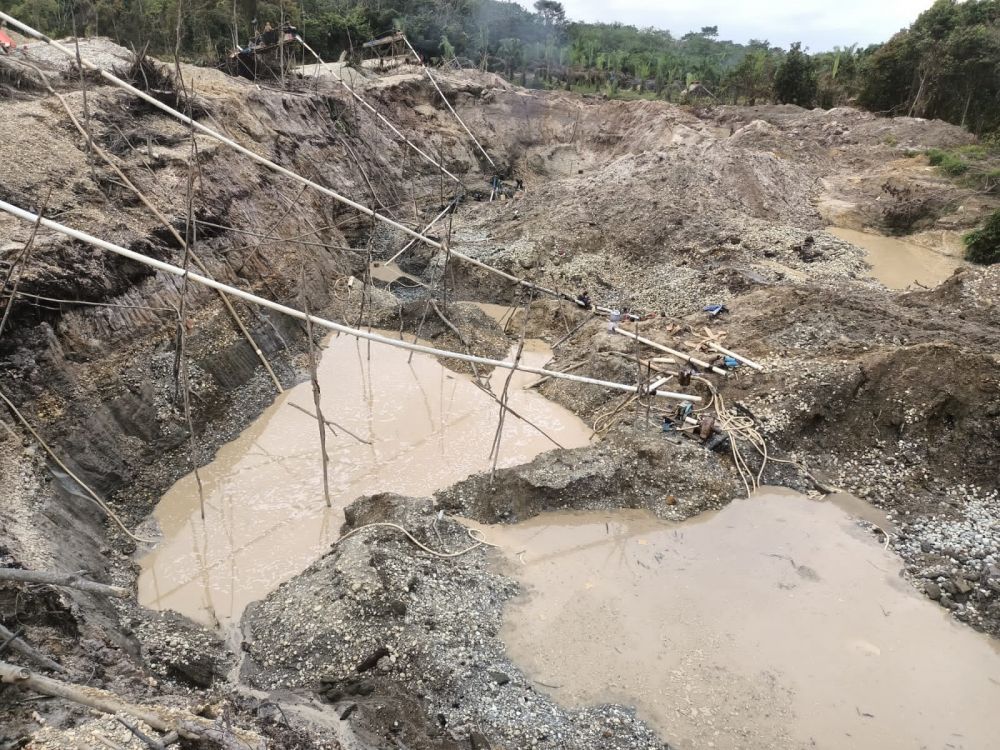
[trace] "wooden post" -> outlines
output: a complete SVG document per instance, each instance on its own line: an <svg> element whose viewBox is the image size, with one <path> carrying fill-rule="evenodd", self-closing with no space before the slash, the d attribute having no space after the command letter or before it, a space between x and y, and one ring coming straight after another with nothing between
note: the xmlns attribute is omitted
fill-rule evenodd
<svg viewBox="0 0 1000 750"><path fill-rule="evenodd" d="M121 587L99 583L85 579L75 574L65 574L46 571L34 571L10 568L0 568L0 581L8 581L51 585L78 589L90 593L118 598L129 598L132 594L126 589Z"/></svg>
<svg viewBox="0 0 1000 750"><path fill-rule="evenodd" d="M219 727L215 723L195 715L170 709L131 704L110 691L82 685L76 685L37 674L26 668L0 661L0 684L6 684L43 695L66 700L115 716L124 714L136 718L155 730L166 733L162 741L171 740L174 733L185 739L196 740L210 739L219 743L224 747L240 747L246 750L263 750L256 736L236 728L228 730Z"/></svg>
<svg viewBox="0 0 1000 750"><path fill-rule="evenodd" d="M306 332L308 344L309 367L313 398L319 432L322 461L324 496L327 508L332 507L329 488L328 473L329 458L326 447L326 424L322 411L320 386L318 380L313 333L312 320L309 309L308 297L305 293L305 273L303 265L301 276L300 291L306 316Z"/></svg>
<svg viewBox="0 0 1000 750"><path fill-rule="evenodd" d="M38 220L34 222L30 236L22 251L12 263L8 271L6 279L0 287L0 293L4 290L15 269L20 266L18 275L14 282L5 305L2 317L0 317L0 337L1 337L19 287L20 281L28 265L36 238L38 229L51 196L51 187L50 187L38 215Z"/></svg>
<svg viewBox="0 0 1000 750"><path fill-rule="evenodd" d="M2 645L0 645L0 651L7 647L34 661L40 666L51 671L59 673L67 673L66 669L37 650L22 640L20 633L12 632L2 625L0 625L0 638L4 639Z"/></svg>

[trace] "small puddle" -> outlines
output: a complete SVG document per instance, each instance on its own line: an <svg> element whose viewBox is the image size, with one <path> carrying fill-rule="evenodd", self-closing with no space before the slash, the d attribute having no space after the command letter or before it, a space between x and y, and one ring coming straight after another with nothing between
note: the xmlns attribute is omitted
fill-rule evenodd
<svg viewBox="0 0 1000 750"><path fill-rule="evenodd" d="M395 263L373 262L369 267L369 272L372 279L389 284L398 282L408 286L418 286L423 287L427 286L420 279L405 272Z"/></svg>
<svg viewBox="0 0 1000 750"><path fill-rule="evenodd" d="M509 571L525 585L526 593L508 606L502 635L511 657L539 687L562 704L575 707L610 702L633 705L673 748L735 750L754 747L882 750L886 748L985 748L997 746L996 708L1000 705L1000 650L993 641L951 621L940 608L917 594L898 575L901 561L867 536L841 508L769 487L749 500L736 500L721 511L678 524L659 521L642 511L548 513L514 526L482 526L491 542L502 544Z"/></svg>
<svg viewBox="0 0 1000 750"><path fill-rule="evenodd" d="M348 336L329 338L319 369L324 415L372 445L363 444L339 429L337 437L327 434L333 509L327 509L323 500L321 462L316 420L291 405L313 412L312 388L307 381L286 392L234 441L222 447L213 463L200 469L205 495L206 519L201 520L197 487L193 473L181 479L164 495L154 512L164 539L140 561L139 603L154 609L172 609L206 625L224 624L239 617L248 602L261 598L322 555L339 535L344 507L359 496L387 491L422 497L490 467L489 455L500 407L465 376L446 369L434 357L409 352L379 344L368 345ZM586 446L592 432L568 410L523 387L537 376L515 372L509 392L509 405L565 447ZM498 466L521 464L556 446L528 424L508 415L505 424ZM537 367L549 359L552 352L541 342L530 342L521 361ZM490 380L498 396L509 371L497 369Z"/></svg>
<svg viewBox="0 0 1000 750"><path fill-rule="evenodd" d="M845 228L828 227L826 232L866 250L868 264L872 267L871 276L884 284L888 288L902 290L918 283L926 287L935 287L951 276L955 269L964 265L960 259L939 253L926 247L894 238Z"/></svg>

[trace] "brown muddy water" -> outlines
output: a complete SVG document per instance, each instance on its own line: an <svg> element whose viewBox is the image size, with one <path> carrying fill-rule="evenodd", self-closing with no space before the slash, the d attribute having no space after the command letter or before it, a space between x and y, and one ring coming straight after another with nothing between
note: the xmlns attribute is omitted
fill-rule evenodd
<svg viewBox="0 0 1000 750"><path fill-rule="evenodd" d="M374 262L369 267L369 272L372 279L378 281L389 284L398 282L406 286L412 287L417 286L426 287L426 284L416 277L406 273L395 263L388 263Z"/></svg>
<svg viewBox="0 0 1000 750"><path fill-rule="evenodd" d="M929 748L984 749L1000 747L996 710L1000 705L1000 652L994 642L955 622L898 576L901 563L838 506L769 487L748 500L736 500L721 511L678 524L659 521L640 511L547 513L515 526L482 526L490 542L502 545L505 569L523 583L527 592L508 607L502 635L512 658L544 692L572 707L611 702L632 705L674 747L686 749L813 748L876 750Z"/></svg>
<svg viewBox="0 0 1000 750"><path fill-rule="evenodd" d="M324 416L347 429L327 435L333 508L325 508L317 423L292 404L313 412L312 388L307 381L284 394L238 438L220 449L215 461L199 470L204 487L206 518L200 518L198 488L193 474L180 479L161 500L154 513L164 539L140 561L139 598L144 607L172 609L207 625L223 625L239 617L247 603L262 597L322 555L339 535L344 506L359 496L387 491L422 497L490 467L489 454L500 408L465 376L446 369L433 357L409 352L377 344L368 345L346 336L329 338L319 369ZM569 411L522 387L537 376L516 372L510 386L510 407L530 420L566 448L587 445L592 432ZM509 415L505 422L498 467L523 463L556 446L531 427ZM551 357L543 343L532 342L521 361L539 367ZM509 370L496 370L490 382L499 395ZM371 445L352 438L347 430Z"/></svg>
<svg viewBox="0 0 1000 750"><path fill-rule="evenodd" d="M871 268L871 276L891 289L901 290L918 283L926 287L935 287L950 277L954 270L964 265L960 258L940 253L926 247L895 238L845 228L829 227L826 232L864 249Z"/></svg>

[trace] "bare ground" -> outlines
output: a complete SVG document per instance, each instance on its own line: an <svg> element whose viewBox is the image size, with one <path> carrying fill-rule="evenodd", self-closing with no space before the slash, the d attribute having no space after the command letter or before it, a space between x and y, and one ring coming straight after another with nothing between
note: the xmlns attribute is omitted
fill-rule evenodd
<svg viewBox="0 0 1000 750"><path fill-rule="evenodd" d="M719 386L727 401L751 415L776 456L799 464L770 463L763 480L804 490L835 486L853 491L891 513L899 529L891 540L915 584L971 625L1000 635L1000 490L999 270L966 268L935 289L893 293L867 277L863 251L822 231L830 223L892 232L947 232L968 227L991 204L932 174L920 151L968 142L967 134L944 123L789 107L688 109L652 102L622 103L516 89L494 77L448 74L445 90L496 159L524 179L527 190L514 201L463 202L452 226L452 246L537 283L663 314L641 326L644 334L679 347L707 323L702 305L724 302L731 311L712 327L729 332L725 343L765 365L763 375L740 369ZM459 562L431 563L393 535L380 533L341 547L247 614L245 650L176 618L55 588L0 585L0 620L66 665L71 679L151 703L177 705L254 729L274 747L394 746L455 748L472 746L645 747L656 741L621 707L573 714L550 704L500 655L496 627L513 584L491 571L478 551ZM176 283L43 230L20 282L18 297L0 343L0 388L131 527L145 519L163 490L190 469L186 431L174 379ZM197 251L219 279L297 306L303 293L327 317L417 332L424 308L419 290L379 289L363 305L360 289L368 254L385 258L405 243L400 233L371 232L370 224L198 136ZM201 115L249 147L414 225L424 225L454 193L330 82L283 92L185 66ZM492 490L477 476L439 494L438 506L489 522L511 522L552 507L647 507L667 517L684 517L724 503L742 487L728 457L668 442L627 410L622 423L591 448L542 456L530 465L503 471ZM55 100L26 79L0 103L0 197L155 257L181 262L181 250L110 170L92 155ZM79 571L130 587L134 546L57 470L8 413L0 432L0 565ZM212 293L192 289L187 320L199 462L246 426L273 398L274 387ZM182 232L190 140L186 129L124 93L90 82L88 101L93 136ZM416 71L367 83L380 109L476 188L489 178L466 139ZM95 731L133 748L124 732L60 701L17 703L9 689L0 707L0 746L64 747ZM401 260L402 268L460 299L514 303L518 293L495 278L416 248ZM594 321L557 350L556 366L580 363L579 374L633 380L632 350ZM286 386L302 378L304 335L298 324L238 305L238 310ZM475 352L496 357L510 344L499 328L475 308L452 305L449 314ZM351 524L396 517L426 536L433 518L429 505L385 499L359 503ZM618 400L589 386L549 382L542 391L589 420L606 413ZM536 300L528 319L529 334L557 341L582 318L574 306ZM316 634L333 640L322 650L298 640L303 596L332 597ZM31 55L82 117L82 95L66 66L40 48ZM30 227L0 216L0 271L5 273L28 239ZM432 315L420 335L452 350L464 345ZM422 582L402 615L393 596L416 565ZM114 65L125 56L107 41L91 40L82 52ZM361 661L385 645L371 677L347 678ZM462 533L448 521L441 530L456 545ZM465 604L444 591L467 590ZM242 681L228 675L242 661Z"/></svg>

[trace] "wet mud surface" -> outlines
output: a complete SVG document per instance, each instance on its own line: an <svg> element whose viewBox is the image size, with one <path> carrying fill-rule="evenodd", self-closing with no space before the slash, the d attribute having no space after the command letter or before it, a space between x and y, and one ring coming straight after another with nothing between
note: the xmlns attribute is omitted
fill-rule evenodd
<svg viewBox="0 0 1000 750"><path fill-rule="evenodd" d="M191 473L168 490L154 514L165 539L140 560L143 570L138 581L140 604L155 609L172 609L208 626L228 625L239 618L245 606L316 560L340 534L344 507L358 496L388 492L422 497L491 467L491 448L500 410L492 398L475 386L469 377L447 370L432 357L366 343L347 336L327 338L318 372L325 418L336 422L327 435L331 506L326 507L311 384L304 382L282 396L238 439L222 447L214 461L199 470L205 508L203 521L197 478ZM557 444L569 448L588 444L591 432L575 415L523 387L536 376L517 372L511 380L509 406L532 424L510 416L501 440L497 464L500 469L524 463ZM536 343L521 356L524 365L541 366L551 357L546 346ZM501 393L509 371L497 368L489 381L494 393Z"/></svg>
<svg viewBox="0 0 1000 750"><path fill-rule="evenodd" d="M840 508L766 488L749 500L736 500L721 511L677 524L665 523L640 512L547 513L514 526L488 527L487 537L503 550L504 570L523 585L524 593L508 605L501 634L511 659L563 706L585 706L611 701L634 706L673 747L762 748L988 747L995 733L988 707L1000 698L1000 646L950 621L900 577L901 562Z"/></svg>
<svg viewBox="0 0 1000 750"><path fill-rule="evenodd" d="M964 265L960 259L942 254L923 246L893 238L844 228L831 227L826 230L835 236L866 249L866 260L872 267L871 276L892 289L901 290L917 286L932 288L945 281L957 269Z"/></svg>

